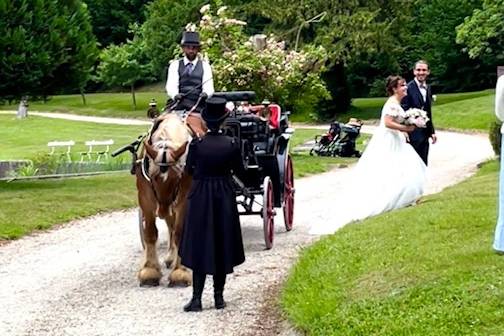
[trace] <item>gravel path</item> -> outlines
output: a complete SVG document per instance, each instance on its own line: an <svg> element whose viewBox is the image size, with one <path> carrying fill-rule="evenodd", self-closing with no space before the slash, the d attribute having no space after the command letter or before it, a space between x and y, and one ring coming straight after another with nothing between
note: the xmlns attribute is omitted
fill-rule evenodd
<svg viewBox="0 0 504 336"><path fill-rule="evenodd" d="M159 288L139 288L135 275L142 252L137 231L136 210L108 213L69 223L49 232L37 234L0 246L0 335L269 335L293 333L279 317L275 305L278 291L289 268L295 260L299 250L317 238L307 234L311 222L330 220L335 205L334 192L342 188L351 169L339 169L330 172L296 181L296 204L294 229L288 233L284 231L281 210L276 218L276 234L273 250L264 250L262 223L260 217L242 217L242 227L247 260L229 278L225 293L228 307L220 312L212 308L213 302L211 281L207 282L203 299L204 309L203 313L182 313L182 306L191 296L191 288L167 288L166 270ZM439 132L439 143L432 147L428 193L434 193L467 177L475 171L476 164L494 155L486 135ZM161 233L160 249L166 249L165 226L160 223Z"/></svg>

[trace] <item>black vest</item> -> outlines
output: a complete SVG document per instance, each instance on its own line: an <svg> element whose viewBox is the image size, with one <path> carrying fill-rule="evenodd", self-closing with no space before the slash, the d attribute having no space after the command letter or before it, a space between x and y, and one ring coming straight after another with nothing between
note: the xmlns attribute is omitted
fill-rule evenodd
<svg viewBox="0 0 504 336"><path fill-rule="evenodd" d="M183 99L178 106L188 110L194 106L202 92L203 68L202 61L198 59L191 73L192 74L185 73L184 59L180 59L179 64L178 72L179 76L179 93L185 95Z"/></svg>

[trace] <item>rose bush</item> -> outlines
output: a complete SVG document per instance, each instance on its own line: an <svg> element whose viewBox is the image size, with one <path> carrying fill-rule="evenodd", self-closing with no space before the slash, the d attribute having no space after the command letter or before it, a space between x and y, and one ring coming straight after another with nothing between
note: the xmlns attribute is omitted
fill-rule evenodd
<svg viewBox="0 0 504 336"><path fill-rule="evenodd" d="M251 90L255 91L259 100L266 99L276 102L295 111L302 110L306 113L313 113L316 105L321 99L329 98L329 93L320 76L327 58L325 48L308 45L302 51L287 50L284 43L273 35L265 36L247 36L243 29L247 22L228 17L228 8L220 7L213 13L211 6L207 5L201 8L201 18L198 24L188 24L187 30L197 30L200 34L202 44L203 56L212 63L215 88L222 91L243 90Z"/></svg>

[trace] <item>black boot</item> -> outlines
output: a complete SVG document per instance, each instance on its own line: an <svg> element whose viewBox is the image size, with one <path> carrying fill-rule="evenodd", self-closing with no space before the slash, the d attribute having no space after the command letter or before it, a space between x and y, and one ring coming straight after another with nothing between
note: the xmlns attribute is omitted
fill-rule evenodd
<svg viewBox="0 0 504 336"><path fill-rule="evenodd" d="M227 274L217 274L213 276L214 284L214 296L215 308L218 309L222 309L226 307L226 304L223 297L223 292L225 283L226 275Z"/></svg>
<svg viewBox="0 0 504 336"><path fill-rule="evenodd" d="M184 312L195 312L202 311L202 306L201 299L204 286L206 277L206 274L202 274L193 272L193 295L191 299L184 307Z"/></svg>

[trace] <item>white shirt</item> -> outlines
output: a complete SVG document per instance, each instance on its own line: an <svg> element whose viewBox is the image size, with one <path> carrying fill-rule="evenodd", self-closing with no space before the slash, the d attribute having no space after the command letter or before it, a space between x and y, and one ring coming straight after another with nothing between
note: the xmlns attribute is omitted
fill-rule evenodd
<svg viewBox="0 0 504 336"><path fill-rule="evenodd" d="M504 121L504 75L500 75L497 81L495 96L495 113L498 119L502 121ZM503 125L500 132L504 134L504 123Z"/></svg>
<svg viewBox="0 0 504 336"><path fill-rule="evenodd" d="M166 87L166 91L169 97L174 98L179 92L179 76L178 72L179 66L179 60L173 60L170 64L168 71L167 78ZM214 92L214 87L212 74L212 70L208 62L201 60L203 68L202 87L202 92L206 93L210 97ZM190 61L185 55L183 59L185 67ZM194 69L199 57L197 57L192 61Z"/></svg>
<svg viewBox="0 0 504 336"><path fill-rule="evenodd" d="M415 77L414 80L418 87L423 98L424 103L426 102L427 92L427 85L425 82L422 87L421 84Z"/></svg>

